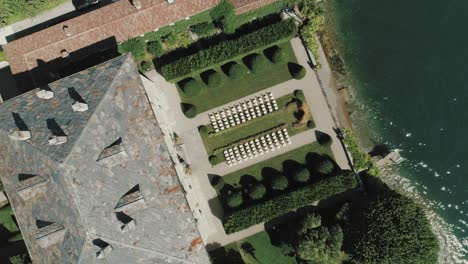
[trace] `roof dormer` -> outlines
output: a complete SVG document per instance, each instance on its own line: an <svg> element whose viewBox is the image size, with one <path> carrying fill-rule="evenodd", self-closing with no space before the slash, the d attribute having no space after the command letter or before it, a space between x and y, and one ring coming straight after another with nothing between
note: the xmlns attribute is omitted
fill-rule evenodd
<svg viewBox="0 0 468 264"><path fill-rule="evenodd" d="M41 194L45 193L47 186L47 180L44 178L38 175L26 174L19 174L18 179L19 177L19 182L17 185L17 192L20 197L24 200L28 200Z"/></svg>
<svg viewBox="0 0 468 264"><path fill-rule="evenodd" d="M53 222L49 222L40 220L36 220L36 224L38 228L36 232L34 237L36 241L40 247L45 248L57 244L62 243L66 232L65 228L59 224Z"/></svg>

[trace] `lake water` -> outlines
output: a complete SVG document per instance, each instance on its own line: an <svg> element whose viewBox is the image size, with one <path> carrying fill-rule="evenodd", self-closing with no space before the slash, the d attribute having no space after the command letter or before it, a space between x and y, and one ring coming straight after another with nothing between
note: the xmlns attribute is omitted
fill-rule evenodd
<svg viewBox="0 0 468 264"><path fill-rule="evenodd" d="M468 1L464 0L404 0L331 0L329 3L333 11L334 29L348 67L351 71L353 91L356 95L353 119L362 131L372 129L372 132L360 133L375 143L388 143L391 148L402 149L401 153L407 160L400 165L398 174L409 180L417 191L448 224L452 232L458 239L465 258L468 245L468 33ZM366 113L366 120L362 119L361 113Z"/></svg>

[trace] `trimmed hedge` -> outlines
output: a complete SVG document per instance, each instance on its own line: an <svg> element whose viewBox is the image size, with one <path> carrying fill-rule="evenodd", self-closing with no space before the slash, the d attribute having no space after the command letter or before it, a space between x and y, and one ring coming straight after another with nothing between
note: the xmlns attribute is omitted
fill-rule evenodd
<svg viewBox="0 0 468 264"><path fill-rule="evenodd" d="M279 48L276 48L273 52L273 53L270 58L272 62L276 64L281 63L285 63L287 59L286 55L283 49Z"/></svg>
<svg viewBox="0 0 468 264"><path fill-rule="evenodd" d="M156 40L155 41L151 41L146 44L147 46L147 51L151 54L157 57L160 57L164 52L163 46L162 45L160 41Z"/></svg>
<svg viewBox="0 0 468 264"><path fill-rule="evenodd" d="M211 165L215 165L219 163L219 159L216 155L212 155L209 157L209 161Z"/></svg>
<svg viewBox="0 0 468 264"><path fill-rule="evenodd" d="M268 63L267 59L263 56L259 54L252 54L254 55L249 55L248 58L246 58L249 68L253 71L251 72L257 73L261 71L266 69L268 67Z"/></svg>
<svg viewBox="0 0 468 264"><path fill-rule="evenodd" d="M264 185L260 183L259 183L252 185L248 190L248 194L251 199L254 200L258 200L264 197L266 193L266 189Z"/></svg>
<svg viewBox="0 0 468 264"><path fill-rule="evenodd" d="M143 61L141 64L141 66L142 70L146 72L150 71L154 69L154 63L153 65L152 61Z"/></svg>
<svg viewBox="0 0 468 264"><path fill-rule="evenodd" d="M315 124L313 120L309 120L307 123L307 127L311 129L315 128ZM324 144L320 143L320 140L319 142L322 146Z"/></svg>
<svg viewBox="0 0 468 264"><path fill-rule="evenodd" d="M217 33L216 28L213 23L209 22L205 22L191 26L191 31L198 35L199 37L204 38L212 36L216 34Z"/></svg>
<svg viewBox="0 0 468 264"><path fill-rule="evenodd" d="M288 67L291 75L293 78L299 80L305 77L306 73L306 72L305 68L301 65L294 63L289 63Z"/></svg>
<svg viewBox="0 0 468 264"><path fill-rule="evenodd" d="M202 134L207 134L208 132L208 127L204 125L202 125L198 127L198 131Z"/></svg>
<svg viewBox="0 0 468 264"><path fill-rule="evenodd" d="M243 66L239 64L236 63L236 64L231 65L228 71L228 76L234 80L238 80L244 77L247 72L247 69Z"/></svg>
<svg viewBox="0 0 468 264"><path fill-rule="evenodd" d="M223 84L224 80L223 76L219 73L218 72L214 72L210 74L207 79L207 85L211 88L215 88L219 87Z"/></svg>
<svg viewBox="0 0 468 264"><path fill-rule="evenodd" d="M324 199L336 194L341 193L349 189L357 187L357 182L355 177L351 173L324 179L312 185L300 188L290 193L278 196L263 203L244 208L225 216L223 220L223 224L226 232L228 234L243 230L251 226L261 223L267 222L275 218L285 214L293 210L307 206L316 201Z"/></svg>
<svg viewBox="0 0 468 264"><path fill-rule="evenodd" d="M333 172L335 168L334 164L329 160L327 159L321 160L317 167L317 171L322 174L329 174Z"/></svg>
<svg viewBox="0 0 468 264"><path fill-rule="evenodd" d="M231 208L234 208L240 206L243 202L243 196L241 191L235 191L228 193L228 194L225 201L227 205Z"/></svg>
<svg viewBox="0 0 468 264"><path fill-rule="evenodd" d="M270 186L272 190L275 190L280 191L285 190L288 186L289 185L288 180L284 175L274 175L271 179Z"/></svg>
<svg viewBox="0 0 468 264"><path fill-rule="evenodd" d="M310 173L308 169L304 167L301 167L294 173L293 178L296 182L303 183L307 182L310 178Z"/></svg>
<svg viewBox="0 0 468 264"><path fill-rule="evenodd" d="M188 96L195 96L201 93L202 87L200 83L194 79L190 79L186 81L181 86L181 87L184 93Z"/></svg>
<svg viewBox="0 0 468 264"><path fill-rule="evenodd" d="M191 104L186 103L182 103L181 105L182 109L183 112L186 117L191 118L195 117L198 114L196 106Z"/></svg>
<svg viewBox="0 0 468 264"><path fill-rule="evenodd" d="M170 80L181 77L193 72L198 71L240 55L262 47L266 47L282 40L288 39L294 36L297 32L297 27L292 19L281 21L262 28L258 30L238 37L234 39L224 41L203 50L198 51L194 54L186 56L162 66L161 71L162 75L168 80Z"/></svg>

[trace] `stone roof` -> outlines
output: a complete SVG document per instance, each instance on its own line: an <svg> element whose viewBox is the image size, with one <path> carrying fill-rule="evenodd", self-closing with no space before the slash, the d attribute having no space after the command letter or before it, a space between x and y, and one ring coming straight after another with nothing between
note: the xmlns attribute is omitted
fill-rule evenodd
<svg viewBox="0 0 468 264"><path fill-rule="evenodd" d="M162 133L147 99L140 76L130 55L125 55L58 81L49 86L55 97L48 100L36 99L34 91L11 99L6 106L2 105L1 112L4 119L0 128L0 174L33 263L124 263L209 263L206 251L202 246L191 248L192 242L201 238L182 190L174 187L181 186L172 164ZM54 151L52 146L42 146L44 139L34 134L47 136L43 123L44 118L54 118L58 116L70 118L68 125L77 128L72 131L64 126L64 131L71 139L66 143L54 147L64 150ZM13 125L11 110L17 111L31 128L31 140L11 139L9 131ZM73 112L67 91L72 85L90 106L86 112ZM102 165L98 162L99 157L117 155L123 151L127 154L126 159L115 159L113 163ZM119 147L114 147L117 140Z"/></svg>
<svg viewBox="0 0 468 264"><path fill-rule="evenodd" d="M93 11L71 19L11 42L3 47L11 67L12 74L16 74L33 70L42 62L47 63L61 57L64 50L69 54L99 42L114 38L117 44L126 40L194 15L215 6L221 0L175 0L175 4L168 4L167 0L141 0L141 9L137 9L127 0L121 0ZM237 8L237 13L243 13L275 1L277 0L234 0L233 2Z"/></svg>

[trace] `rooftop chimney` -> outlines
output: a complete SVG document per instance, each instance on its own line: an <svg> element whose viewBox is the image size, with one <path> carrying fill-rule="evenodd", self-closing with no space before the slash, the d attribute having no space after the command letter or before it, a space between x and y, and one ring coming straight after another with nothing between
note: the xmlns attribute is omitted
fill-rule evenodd
<svg viewBox="0 0 468 264"><path fill-rule="evenodd" d="M67 136L60 136L54 135L50 137L49 138L49 145L60 145L66 143L67 143Z"/></svg>
<svg viewBox="0 0 468 264"><path fill-rule="evenodd" d="M74 112L83 112L88 110L88 104L83 102L76 101L76 102L72 104L72 108Z"/></svg>
<svg viewBox="0 0 468 264"><path fill-rule="evenodd" d="M68 37L72 36L72 33L67 25L63 25L63 30L66 36Z"/></svg>
<svg viewBox="0 0 468 264"><path fill-rule="evenodd" d="M170 4L174 4L175 0L168 0L166 1Z"/></svg>
<svg viewBox="0 0 468 264"><path fill-rule="evenodd" d="M35 93L38 98L47 100L53 98L54 96L54 92L50 90L42 89L41 89Z"/></svg>
<svg viewBox="0 0 468 264"><path fill-rule="evenodd" d="M141 4L140 0L130 0L133 6L135 6L136 9L141 9Z"/></svg>
<svg viewBox="0 0 468 264"><path fill-rule="evenodd" d="M113 249L111 245L110 244L106 244L108 245L104 247L99 250L96 254L97 259L103 259L108 256Z"/></svg>

